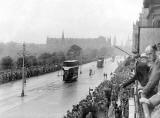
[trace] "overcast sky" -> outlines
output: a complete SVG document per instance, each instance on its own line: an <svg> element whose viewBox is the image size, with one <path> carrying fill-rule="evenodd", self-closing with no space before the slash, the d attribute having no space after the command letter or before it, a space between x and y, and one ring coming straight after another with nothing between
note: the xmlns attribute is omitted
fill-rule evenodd
<svg viewBox="0 0 160 118"><path fill-rule="evenodd" d="M53 37L60 37L63 29L66 37L97 37L101 35L106 37L111 35L112 37L116 36L119 41L126 40L130 36L131 38L132 30L132 24L137 20L140 13L142 9L142 0L0 0L0 42L7 42L12 41L21 42L24 40L25 42L42 43L46 43L46 36Z"/></svg>

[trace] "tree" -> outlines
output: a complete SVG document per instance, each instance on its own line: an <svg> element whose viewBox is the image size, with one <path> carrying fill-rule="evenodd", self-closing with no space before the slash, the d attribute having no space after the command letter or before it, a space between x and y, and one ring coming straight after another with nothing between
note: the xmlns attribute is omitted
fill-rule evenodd
<svg viewBox="0 0 160 118"><path fill-rule="evenodd" d="M58 63L58 57L56 52L53 52L52 55L51 59L52 57L52 64Z"/></svg>
<svg viewBox="0 0 160 118"><path fill-rule="evenodd" d="M58 52L57 55L59 62L63 62L65 60L65 56L64 52L60 51L62 52Z"/></svg>
<svg viewBox="0 0 160 118"><path fill-rule="evenodd" d="M96 49L92 49L90 53L90 56L92 59L97 57L98 53L98 50Z"/></svg>
<svg viewBox="0 0 160 118"><path fill-rule="evenodd" d="M52 62L52 55L49 53L43 53L38 57L39 63L41 63L42 65L51 64Z"/></svg>
<svg viewBox="0 0 160 118"><path fill-rule="evenodd" d="M67 53L67 58L70 59L78 59L79 55L80 57L81 51L82 50L79 46L75 45L72 45L69 49Z"/></svg>
<svg viewBox="0 0 160 118"><path fill-rule="evenodd" d="M36 56L30 56L25 58L27 58L27 63L29 67L32 66L36 66L38 64Z"/></svg>
<svg viewBox="0 0 160 118"><path fill-rule="evenodd" d="M99 55L101 57L106 55L107 53L107 48L106 47L101 47L103 48L100 48L98 57Z"/></svg>
<svg viewBox="0 0 160 118"><path fill-rule="evenodd" d="M2 69L11 69L13 65L13 59L9 56L5 56L7 57L3 57L1 61Z"/></svg>
<svg viewBox="0 0 160 118"><path fill-rule="evenodd" d="M43 53L37 58L45 60L46 59L50 58L52 55L49 53Z"/></svg>
<svg viewBox="0 0 160 118"><path fill-rule="evenodd" d="M23 57L19 57L16 62L17 67L20 68L23 66ZM28 60L28 58L26 56L24 59L24 65L25 67L29 67L30 66Z"/></svg>

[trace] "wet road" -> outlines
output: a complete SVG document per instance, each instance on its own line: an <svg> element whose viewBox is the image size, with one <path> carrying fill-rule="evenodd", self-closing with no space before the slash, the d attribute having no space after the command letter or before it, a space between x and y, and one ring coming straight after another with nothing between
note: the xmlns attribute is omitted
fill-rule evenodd
<svg viewBox="0 0 160 118"><path fill-rule="evenodd" d="M105 64L103 69L97 69L96 64L96 62L89 63L82 66L82 73L79 77L77 82L69 83L64 83L62 80L62 76L57 76L59 72L56 72L48 74L41 76L35 77L28 79L25 88L25 97L22 98L20 97L22 84L21 81L0 85L0 118L62 118L68 109L71 109L73 104L77 104L81 99L85 98L88 93L88 89L91 88L95 89L94 88L100 84L104 79L103 74L105 71L108 75L117 67L117 63L114 63L108 60L106 60ZM91 67L94 70L95 74L91 77L89 77L89 70Z"/></svg>

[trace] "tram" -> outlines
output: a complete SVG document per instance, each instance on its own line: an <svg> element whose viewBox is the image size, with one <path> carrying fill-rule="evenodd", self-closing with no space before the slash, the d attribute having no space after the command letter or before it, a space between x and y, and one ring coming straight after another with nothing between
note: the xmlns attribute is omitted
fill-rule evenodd
<svg viewBox="0 0 160 118"><path fill-rule="evenodd" d="M97 63L97 67L99 68L103 68L104 60L104 58L98 58Z"/></svg>
<svg viewBox="0 0 160 118"><path fill-rule="evenodd" d="M63 68L62 66L63 72L63 81L68 82L76 81L78 77L78 74L79 70L78 72L79 68L79 61L77 60L68 60L63 62Z"/></svg>

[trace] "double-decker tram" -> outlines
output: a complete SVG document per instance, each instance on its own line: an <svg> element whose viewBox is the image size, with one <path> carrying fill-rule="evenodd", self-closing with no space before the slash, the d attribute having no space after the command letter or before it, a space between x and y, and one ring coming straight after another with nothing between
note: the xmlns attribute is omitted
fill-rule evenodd
<svg viewBox="0 0 160 118"><path fill-rule="evenodd" d="M98 58L97 63L97 67L99 68L103 68L104 60L104 58L100 57L102 58Z"/></svg>
<svg viewBox="0 0 160 118"><path fill-rule="evenodd" d="M76 81L78 77L78 74L79 70L78 72L79 68L79 61L77 60L66 60L68 61L64 61L63 66L62 70L63 68L63 81L68 82Z"/></svg>

